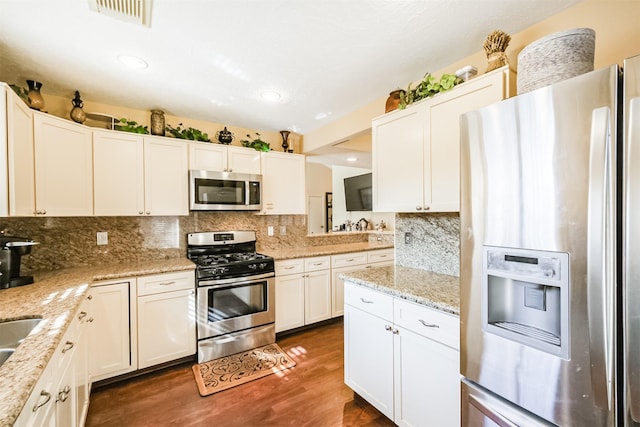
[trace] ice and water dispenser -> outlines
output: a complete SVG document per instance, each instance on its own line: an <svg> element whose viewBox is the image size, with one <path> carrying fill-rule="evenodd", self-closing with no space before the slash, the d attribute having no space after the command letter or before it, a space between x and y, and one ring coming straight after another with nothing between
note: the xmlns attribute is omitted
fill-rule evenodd
<svg viewBox="0 0 640 427"><path fill-rule="evenodd" d="M569 269L569 258L568 253L483 246L483 308L482 312L483 330L566 359L569 358Z"/></svg>

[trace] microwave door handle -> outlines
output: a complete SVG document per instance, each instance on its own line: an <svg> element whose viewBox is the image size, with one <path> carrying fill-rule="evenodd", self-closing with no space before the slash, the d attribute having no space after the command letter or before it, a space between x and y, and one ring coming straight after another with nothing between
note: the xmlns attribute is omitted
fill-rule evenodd
<svg viewBox="0 0 640 427"><path fill-rule="evenodd" d="M244 181L245 188L244 195L244 205L247 206L250 204L250 179L249 181L248 179Z"/></svg>
<svg viewBox="0 0 640 427"><path fill-rule="evenodd" d="M627 395L627 401L631 418L636 422L640 422L640 381L631 379L632 374L637 375L640 371L640 360L637 356L640 345L640 331L631 319L640 319L640 294L638 286L640 279L640 263L634 262L640 255L640 243L638 239L640 235L640 222L634 217L640 207L640 177L637 166L640 162L640 96L630 99L629 105L627 134L625 139L624 182L625 189L624 204L625 219L624 228L624 278L625 282L624 295L624 316L625 352Z"/></svg>
<svg viewBox="0 0 640 427"><path fill-rule="evenodd" d="M587 289L589 344L589 353L591 362L590 371L592 394L596 405L602 409L609 410L610 392L608 379L610 358L609 349L611 343L607 333L608 312L610 314L608 297L610 286L610 259L613 247L609 241L612 233L607 229L610 225L608 205L612 202L608 194L611 178L609 124L610 109L606 106L593 110L590 143L588 189L587 266Z"/></svg>

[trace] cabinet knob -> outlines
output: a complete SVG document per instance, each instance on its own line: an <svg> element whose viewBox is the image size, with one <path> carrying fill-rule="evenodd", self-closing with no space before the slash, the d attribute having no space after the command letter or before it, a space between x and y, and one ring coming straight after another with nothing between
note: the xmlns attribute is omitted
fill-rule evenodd
<svg viewBox="0 0 640 427"><path fill-rule="evenodd" d="M88 295L87 298L88 300L92 300L93 298L93 296L92 295Z"/></svg>
<svg viewBox="0 0 640 427"><path fill-rule="evenodd" d="M231 172L229 173L233 172L233 169L229 169L228 172Z"/></svg>
<svg viewBox="0 0 640 427"><path fill-rule="evenodd" d="M416 210L421 211L422 210L422 206L416 206Z"/></svg>
<svg viewBox="0 0 640 427"><path fill-rule="evenodd" d="M91 317L85 322L91 323L95 320L93 319L95 318Z"/></svg>
<svg viewBox="0 0 640 427"><path fill-rule="evenodd" d="M430 208L431 207L427 206L423 209L426 210L430 210Z"/></svg>
<svg viewBox="0 0 640 427"><path fill-rule="evenodd" d="M139 214L142 215L145 213L143 211L139 211Z"/></svg>
<svg viewBox="0 0 640 427"><path fill-rule="evenodd" d="M150 215L152 213L150 211L146 211L146 215Z"/></svg>
<svg viewBox="0 0 640 427"><path fill-rule="evenodd" d="M389 325L385 325L385 330L388 331L392 331L393 328Z"/></svg>

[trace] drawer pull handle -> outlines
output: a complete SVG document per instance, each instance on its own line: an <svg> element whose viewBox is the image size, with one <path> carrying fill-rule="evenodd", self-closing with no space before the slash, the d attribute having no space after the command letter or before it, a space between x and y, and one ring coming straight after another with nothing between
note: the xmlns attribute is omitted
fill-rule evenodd
<svg viewBox="0 0 640 427"><path fill-rule="evenodd" d="M35 412L40 408L45 405L49 402L51 398L51 394L50 393L43 390L42 390L40 394L40 396L45 397L44 401L35 404L32 409L32 412Z"/></svg>
<svg viewBox="0 0 640 427"><path fill-rule="evenodd" d="M352 262L355 260L352 258L345 260L348 262Z"/></svg>
<svg viewBox="0 0 640 427"><path fill-rule="evenodd" d="M421 319L419 319L419 321L423 326L431 328L439 328L439 325L431 323L428 323Z"/></svg>
<svg viewBox="0 0 640 427"><path fill-rule="evenodd" d="M319 263L314 263L313 266L321 266L324 264L321 262L317 262Z"/></svg>
<svg viewBox="0 0 640 427"><path fill-rule="evenodd" d="M58 395L56 402L64 402L68 399L71 389L69 385L68 385L64 387L64 389L59 392Z"/></svg>
<svg viewBox="0 0 640 427"><path fill-rule="evenodd" d="M288 266L284 267L284 269L288 270L296 268L296 266Z"/></svg>
<svg viewBox="0 0 640 427"><path fill-rule="evenodd" d="M367 269L373 268L373 266L369 265L365 266L366 270Z"/></svg>
<svg viewBox="0 0 640 427"><path fill-rule="evenodd" d="M78 319L80 320L84 319L87 315L87 313L83 311L79 313Z"/></svg>
<svg viewBox="0 0 640 427"><path fill-rule="evenodd" d="M67 341L65 344L64 348L61 351L63 354L70 350L74 347L74 343L70 341Z"/></svg>
<svg viewBox="0 0 640 427"><path fill-rule="evenodd" d="M175 281L170 281L166 282L161 282L160 284L161 286L165 286L172 285L176 283Z"/></svg>
<svg viewBox="0 0 640 427"><path fill-rule="evenodd" d="M374 302L375 301L367 300L366 299L361 297L360 299L363 303L368 304L373 304Z"/></svg>

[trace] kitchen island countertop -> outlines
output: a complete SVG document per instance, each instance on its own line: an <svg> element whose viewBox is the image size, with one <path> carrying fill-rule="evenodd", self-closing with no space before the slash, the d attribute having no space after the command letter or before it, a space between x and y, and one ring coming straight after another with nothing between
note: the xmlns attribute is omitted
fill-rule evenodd
<svg viewBox="0 0 640 427"><path fill-rule="evenodd" d="M339 277L347 281L379 291L449 313L459 316L460 308L459 277L441 274L419 269L399 266L388 266L342 273Z"/></svg>
<svg viewBox="0 0 640 427"><path fill-rule="evenodd" d="M194 269L195 265L185 258L102 265L94 267L84 267L34 273L35 284L0 290L0 322L26 318L42 317L42 321L22 343L15 352L0 368L0 426L13 426L37 382L72 320L81 303L88 293L91 283L98 281Z"/></svg>
<svg viewBox="0 0 640 427"><path fill-rule="evenodd" d="M363 242L357 242L353 243L349 243L315 246L310 246L298 248L284 249L266 249L259 252L272 256L275 260L279 260L300 258L331 255L346 253L383 249L394 249L394 244Z"/></svg>

